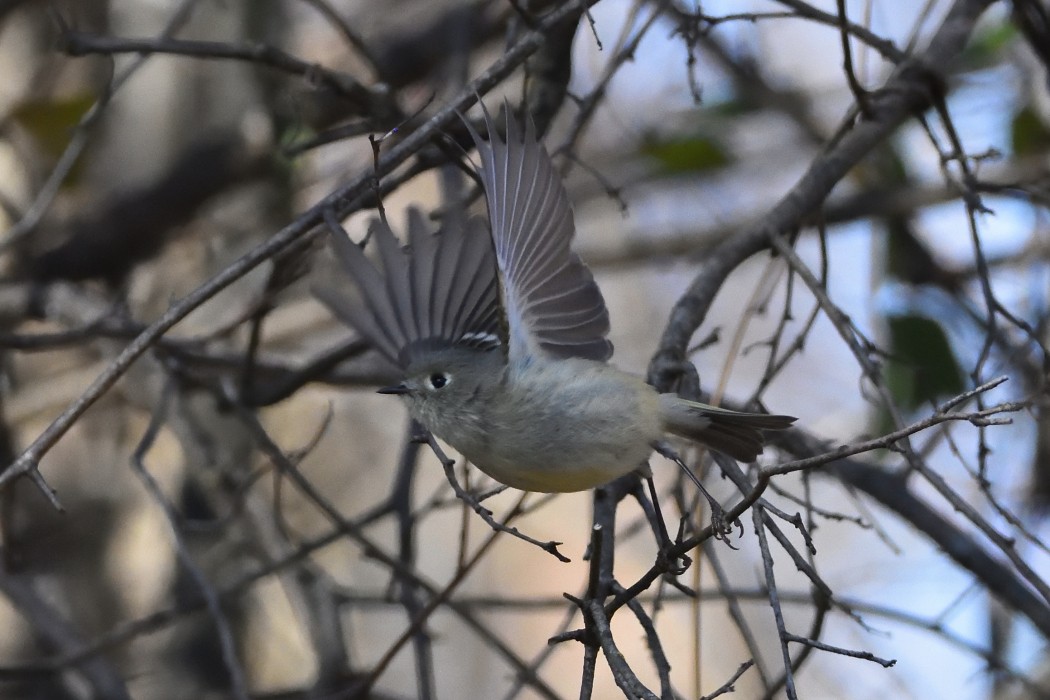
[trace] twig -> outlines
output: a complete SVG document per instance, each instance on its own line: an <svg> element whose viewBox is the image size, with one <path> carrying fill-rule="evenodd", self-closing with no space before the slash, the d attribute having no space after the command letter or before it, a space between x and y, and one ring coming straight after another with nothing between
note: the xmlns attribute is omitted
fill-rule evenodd
<svg viewBox="0 0 1050 700"><path fill-rule="evenodd" d="M762 507L755 507L752 512L752 520L760 549L767 592L780 642L784 673L785 692L789 700L797 700L792 663L787 644L787 631L775 581L772 555L765 534Z"/></svg>
<svg viewBox="0 0 1050 700"><path fill-rule="evenodd" d="M854 71L850 38L847 28L849 24L846 8L845 0L837 0L837 9L839 21L840 37L843 54L843 67L849 87L854 96L858 109L862 116L867 117L869 112L867 93L860 84Z"/></svg>
<svg viewBox="0 0 1050 700"><path fill-rule="evenodd" d="M170 401L176 387L170 380L165 387L159 403L151 418L148 426L131 458L132 467L153 499L163 512L173 539L176 554L180 562L197 586L213 621L218 635L225 669L229 675L230 691L233 697L245 700L250 698L243 669L237 655L236 643L222 607L218 593L193 560L179 533L178 516L164 494L159 484L145 466L145 458L165 423Z"/></svg>
<svg viewBox="0 0 1050 700"><path fill-rule="evenodd" d="M998 414L1019 412L1030 407L1030 402L1006 402L980 411L966 412L939 411L921 420L877 438L843 446L816 456L789 462L763 469L762 474L764 478L809 469L847 457L879 449L891 448L899 440L939 424L951 421L964 421L976 426L997 425L1005 425L1013 422L1008 419L993 418ZM1007 377L998 377L965 394L988 391L1006 381Z"/></svg>
<svg viewBox="0 0 1050 700"><path fill-rule="evenodd" d="M674 694L670 678L670 666L660 638L656 630L653 620L645 611L638 599L633 599L627 603L628 609L634 614L645 635L646 643L660 679L661 700L673 700Z"/></svg>
<svg viewBox="0 0 1050 700"><path fill-rule="evenodd" d="M588 622L588 629L595 637L609 666L616 684L628 698L640 698L646 700L661 700L654 693L644 686L632 669L613 639L609 618L599 600L584 601L582 610Z"/></svg>
<svg viewBox="0 0 1050 700"><path fill-rule="evenodd" d="M398 467L389 499L390 511L396 519L398 530L398 552L400 561L406 569L414 567L416 562L416 526L420 521L412 510L412 487L417 468L420 443L410 439L404 441L398 461ZM413 636L412 641L417 679L417 696L422 700L429 700L436 695L434 671L433 649L431 643L431 635L422 625ZM402 603L409 618L414 619L421 615L424 607L422 600L422 589L408 579L402 579L394 574L399 599ZM411 436L419 426L411 420L406 430Z"/></svg>
<svg viewBox="0 0 1050 700"><path fill-rule="evenodd" d="M890 446L903 435L910 435L942 422L954 420L985 421L994 413L1023 410L1027 403L1007 403L976 413L939 413L880 438L842 447L806 458L760 470L754 485L736 505L726 511L726 518L731 521L737 518L759 499L770 481L776 475L814 468L833 463L856 454ZM649 587L667 569L662 564L653 567L609 604L610 611L620 606L630 597L636 596ZM709 525L696 535L678 543L667 556L686 553L713 535L713 528ZM986 391L1002 383L1006 378L999 378L966 393Z"/></svg>
<svg viewBox="0 0 1050 700"><path fill-rule="evenodd" d="M788 633L786 636L787 641L803 644L823 651L827 651L841 655L871 661L887 668L893 667L896 663L896 659L884 659L876 656L870 653L847 649L826 644L814 639L806 638L796 635Z"/></svg>
<svg viewBox="0 0 1050 700"><path fill-rule="evenodd" d="M74 128L72 136L44 184L25 213L0 242L0 253L4 252L30 234L40 222L88 143L91 130L105 112L110 101L123 86L148 61L148 56L139 56L119 74L115 75L101 96L85 113ZM189 19L191 9L199 0L182 0L160 35L161 38L170 36ZM60 30L68 30L59 14L55 12L53 16L59 24Z"/></svg>
<svg viewBox="0 0 1050 700"><path fill-rule="evenodd" d="M301 0L319 11L325 18L343 37L348 45L358 52L362 58L366 61L376 77L380 79L384 79L381 65L374 53L364 40L338 13L326 0Z"/></svg>
<svg viewBox="0 0 1050 700"><path fill-rule="evenodd" d="M41 459L73 425L81 415L115 384L138 358L172 327L201 305L260 264L299 240L319 236L322 231L317 228L325 211L332 208L344 213L353 209L367 193L373 172L368 172L334 191L268 240L252 249L185 297L175 303L130 343L123 350L76 400L71 403L22 453L0 476L0 491L18 478L37 471ZM380 161L380 175L387 174L419 150L442 128L484 92L502 80L545 41L545 32L582 6L587 6L597 0L577 0L561 5L543 18L537 31L530 32L418 129L388 151ZM48 491L40 478L36 485L47 495Z"/></svg>
<svg viewBox="0 0 1050 700"><path fill-rule="evenodd" d="M354 691L363 695L374 686L402 647L413 638L429 618L431 614L444 604L475 567L502 532L506 531L506 524L512 520L519 514L522 503L527 494L522 494L521 498L502 523L503 529L494 529L473 555L456 572L452 578L413 618L409 626L387 650L377 663L371 669L365 678L355 685Z"/></svg>
<svg viewBox="0 0 1050 700"><path fill-rule="evenodd" d="M569 558L560 553L557 548L562 542L550 541L541 541L524 534L514 527L509 527L493 518L492 511L484 507L474 496L463 489L455 475L454 470L455 461L446 455L432 434L427 433L425 440L441 463L447 479L459 499L473 509L492 529L505 532L528 543L536 546L565 563L572 562Z"/></svg>
<svg viewBox="0 0 1050 700"><path fill-rule="evenodd" d="M711 700L725 694L730 693L735 691L735 683L742 675L754 665L754 660L748 660L740 665L736 672L730 678L725 684L712 693L707 695L701 696L700 700Z"/></svg>
<svg viewBox="0 0 1050 700"><path fill-rule="evenodd" d="M242 61L268 66L303 78L314 85L325 87L350 100L364 113L379 119L386 119L398 112L387 91L368 89L351 75L336 71L302 60L275 47L263 44L241 45L224 42L176 39L164 36L153 38L136 38L97 36L67 30L63 36L63 48L71 57L95 54L109 55L131 53L142 55L165 54L207 59L221 59Z"/></svg>
<svg viewBox="0 0 1050 700"><path fill-rule="evenodd" d="M33 574L12 572L3 567L0 571L0 592L32 628L37 640L43 645L64 654L83 646L82 633L66 620L48 597L42 594ZM93 659L85 658L75 665L75 672L92 690L95 697L117 700L130 700L131 696L124 680L113 663L109 659L97 658ZM67 670L65 664L44 662L25 669L30 676L53 676ZM9 667L0 672L0 679L17 677L22 668L14 669Z"/></svg>
<svg viewBox="0 0 1050 700"><path fill-rule="evenodd" d="M708 563L714 572L718 585L718 589L723 592L728 613L752 657L750 664L755 664L761 686L767 690L770 686L769 674L767 670L761 653L762 647L745 614L741 605L741 597L731 585L728 575L721 563L719 554L713 540L709 540L702 545ZM701 591L700 600L705 597Z"/></svg>
<svg viewBox="0 0 1050 700"><path fill-rule="evenodd" d="M930 71L943 71L958 58L977 20L992 0L960 0L954 3L924 52L902 63L880 91L872 95L872 118L858 123L840 139L816 158L794 187L758 222L728 238L709 252L688 290L675 305L660 342L660 348L650 363L649 376L655 386L665 391L679 374L690 339L704 319L717 291L722 288L725 278L746 259L769 247L771 239L796 230L808 216L819 209L832 189L869 152L906 120L930 106L933 101L929 89ZM807 4L783 1L801 12L814 11ZM830 23L838 24L833 14Z"/></svg>

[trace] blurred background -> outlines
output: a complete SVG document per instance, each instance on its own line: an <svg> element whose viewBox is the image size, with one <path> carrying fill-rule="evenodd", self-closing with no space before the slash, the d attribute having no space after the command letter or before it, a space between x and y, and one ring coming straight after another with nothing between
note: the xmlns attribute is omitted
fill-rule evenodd
<svg viewBox="0 0 1050 700"><path fill-rule="evenodd" d="M658 698L710 696L753 660L734 683L737 698L1050 698L1050 557L1046 546L1050 440L1045 403L1050 267L1050 8L1040 0L1005 2L599 0L585 13L570 3L437 0L0 0L0 456L10 465L146 326L248 253L294 228L296 240L205 300L143 354L41 459L40 474L57 492L61 513L28 478L0 490L0 698L615 698L627 694L624 667ZM872 445L854 457L776 476L729 544L705 540L682 576L655 576L610 622L615 648L548 639L593 623L564 594L586 599L595 565L586 557L598 513L616 513L614 580L626 588L650 573L659 552L640 497L601 506L602 492L546 496L506 490L460 462L454 472L494 515L572 561L490 526L456 497L436 456L417 443L399 401L373 393L390 372L312 297L311 286L332 276L315 204L345 187L335 205L350 236L360 241L377 209L371 178L377 157L392 153L487 70L494 77L480 89L489 108L526 103L564 175L576 213L577 249L593 270L610 308L615 365L645 375L677 302L707 284L717 291L686 351L702 390L739 407L755 399L772 412L798 416L798 431L770 448L747 474L927 422L906 441ZM923 109L855 154L818 202L779 232L798 257L770 253L768 242L734 253L855 134L879 122L896 68L944 41L940 28L952 14L963 41L933 66ZM386 215L399 233L412 206L434 219L463 202L483 213L476 185L463 174L465 131L451 120L377 181ZM651 462L668 530L693 535L710 521L672 463ZM701 455L690 455L721 502L737 503L741 492ZM935 406L1000 376L1008 381L952 407L973 419L944 422ZM721 278L713 269L734 254L740 257Z"/></svg>

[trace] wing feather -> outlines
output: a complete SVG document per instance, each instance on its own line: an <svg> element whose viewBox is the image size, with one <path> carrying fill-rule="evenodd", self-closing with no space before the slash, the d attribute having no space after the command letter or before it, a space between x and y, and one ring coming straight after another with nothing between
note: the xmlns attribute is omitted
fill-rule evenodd
<svg viewBox="0 0 1050 700"><path fill-rule="evenodd" d="M473 223L446 226L431 234L419 212L409 211L408 246L402 247L387 225L378 220L372 223L369 237L377 251L374 262L342 232L332 231L332 246L338 261L352 283L348 289L323 286L315 288L315 294L342 320L370 340L377 351L393 363L405 367L411 362L416 349L438 345L492 345L497 341L500 325L498 273L492 241L484 227Z"/></svg>
<svg viewBox="0 0 1050 700"><path fill-rule="evenodd" d="M374 220L371 227L371 238L378 248L381 265L385 273L384 277L386 294L396 311L391 317L402 343L413 337L418 337L415 316L412 303L409 263L409 256L404 254L397 239L387 225L383 224L381 220Z"/></svg>
<svg viewBox="0 0 1050 700"><path fill-rule="evenodd" d="M523 131L506 107L506 139L500 139L492 117L482 103L489 140L485 140L467 123L478 150L496 258L502 279L502 296L507 325L508 356L513 360L542 351L560 357L576 356L605 361L612 355L612 345L606 338L609 328L608 315L601 293L586 265L569 249L575 230L567 192L544 147L538 142L532 120L527 120Z"/></svg>

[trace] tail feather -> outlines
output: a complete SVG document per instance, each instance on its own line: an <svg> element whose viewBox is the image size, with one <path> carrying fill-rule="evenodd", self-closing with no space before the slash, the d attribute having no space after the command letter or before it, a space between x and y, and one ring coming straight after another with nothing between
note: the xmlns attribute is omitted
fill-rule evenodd
<svg viewBox="0 0 1050 700"><path fill-rule="evenodd" d="M737 412L683 399L672 394L665 394L660 397L664 430L681 437L698 442L742 462L754 461L763 450L764 440L762 430L780 430L789 427L796 419L790 416Z"/></svg>

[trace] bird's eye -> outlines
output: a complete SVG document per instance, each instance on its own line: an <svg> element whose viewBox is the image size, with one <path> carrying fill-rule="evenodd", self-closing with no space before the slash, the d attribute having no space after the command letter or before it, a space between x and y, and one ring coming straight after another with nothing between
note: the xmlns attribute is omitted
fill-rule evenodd
<svg viewBox="0 0 1050 700"><path fill-rule="evenodd" d="M429 384L435 389L443 389L449 382L449 378L446 374L440 373L435 373L429 376Z"/></svg>

